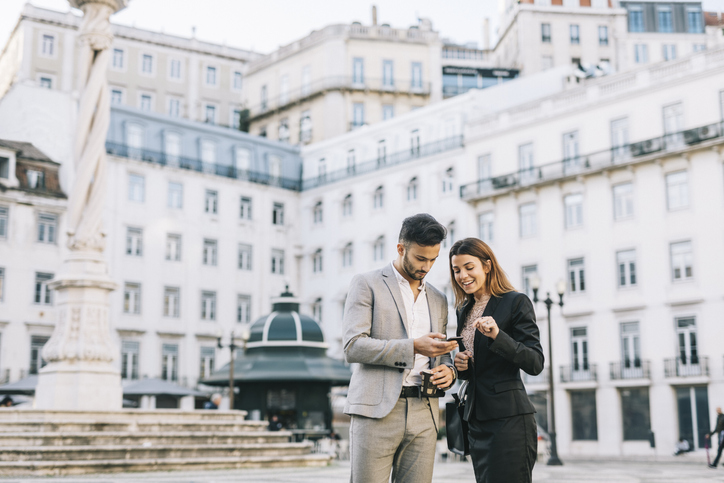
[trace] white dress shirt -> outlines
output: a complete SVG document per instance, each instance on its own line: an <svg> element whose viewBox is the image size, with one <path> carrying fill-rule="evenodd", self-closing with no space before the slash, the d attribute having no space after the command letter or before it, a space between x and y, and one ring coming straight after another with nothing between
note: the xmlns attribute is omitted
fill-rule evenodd
<svg viewBox="0 0 724 483"><path fill-rule="evenodd" d="M426 286L424 280L420 283L417 300L415 300L412 288L407 280L398 272L393 263L392 265L393 271L397 279L405 308L406 316L408 324L408 337L414 339L421 337L431 332L431 322L430 315L426 293ZM422 386L422 377L420 371L430 369L430 359L420 354L415 354L414 368L406 370L403 386Z"/></svg>

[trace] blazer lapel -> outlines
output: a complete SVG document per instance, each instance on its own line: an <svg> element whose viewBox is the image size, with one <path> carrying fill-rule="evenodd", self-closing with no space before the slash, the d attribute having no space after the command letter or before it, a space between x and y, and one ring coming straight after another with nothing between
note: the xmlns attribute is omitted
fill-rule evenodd
<svg viewBox="0 0 724 483"><path fill-rule="evenodd" d="M388 264L383 268L382 273L384 281L390 291L395 303L406 332L409 338L409 329L404 302L402 296L396 276L392 271L394 268Z"/></svg>

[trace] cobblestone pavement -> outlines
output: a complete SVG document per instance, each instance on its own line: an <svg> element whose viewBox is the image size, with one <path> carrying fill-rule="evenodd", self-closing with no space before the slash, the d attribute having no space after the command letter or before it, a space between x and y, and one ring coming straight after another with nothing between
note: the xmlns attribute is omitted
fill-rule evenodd
<svg viewBox="0 0 724 483"><path fill-rule="evenodd" d="M138 473L103 475L89 475L78 477L14 478L0 478L2 482L33 483L49 482L66 483L119 483L132 482L155 483L224 483L233 482L256 483L344 483L349 481L349 464L345 462L336 462L332 466L324 468L303 468L224 470L156 473ZM681 464L668 462L659 463L609 462L571 462L562 467L548 467L540 463L534 468L534 483L701 483L724 482L724 466L715 470L707 468L704 464L699 465L688 463ZM433 483L457 483L474 482L474 477L470 463L436 463Z"/></svg>

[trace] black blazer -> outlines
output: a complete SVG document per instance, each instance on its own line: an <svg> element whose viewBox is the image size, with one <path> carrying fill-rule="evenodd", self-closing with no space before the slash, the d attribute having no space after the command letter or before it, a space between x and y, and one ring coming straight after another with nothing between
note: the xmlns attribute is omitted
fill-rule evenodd
<svg viewBox="0 0 724 483"><path fill-rule="evenodd" d="M491 297L483 314L494 319L500 330L494 341L476 330L474 342L474 364L468 370L459 373L459 379L469 379L470 384L467 390L467 400L463 418L468 421L474 408L474 418L482 421L505 418L518 415L535 413L535 409L529 399L520 376L520 369L531 375L538 375L543 371L544 358L533 306L529 298L524 293L510 292L498 297ZM466 303L457 313L457 336L460 334L473 303Z"/></svg>

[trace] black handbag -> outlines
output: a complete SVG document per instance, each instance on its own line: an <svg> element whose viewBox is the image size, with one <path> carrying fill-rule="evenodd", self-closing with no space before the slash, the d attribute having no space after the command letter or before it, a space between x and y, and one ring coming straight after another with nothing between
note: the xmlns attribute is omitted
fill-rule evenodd
<svg viewBox="0 0 724 483"><path fill-rule="evenodd" d="M458 394L453 394L454 402L450 402L446 403L446 432L448 448L451 452L462 456L469 456L468 423L463 419L463 415L465 400L465 391L468 385L464 384ZM462 399L457 395L462 393Z"/></svg>

